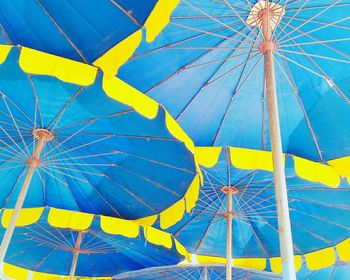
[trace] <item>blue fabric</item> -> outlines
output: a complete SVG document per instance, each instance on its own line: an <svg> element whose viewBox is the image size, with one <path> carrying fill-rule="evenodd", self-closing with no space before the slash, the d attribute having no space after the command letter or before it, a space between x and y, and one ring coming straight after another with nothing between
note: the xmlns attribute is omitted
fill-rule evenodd
<svg viewBox="0 0 350 280"><path fill-rule="evenodd" d="M184 196L196 173L193 155L183 144L168 132L165 122L165 110L159 106L158 115L152 120L140 115L131 108L108 97L102 89L102 75L98 74L95 83L86 87L63 82L53 77L41 75L29 75L23 72L18 64L20 50L13 47L7 59L0 67L0 92L2 97L0 101L0 174L1 181L0 208L13 208L23 182L27 168L26 161L31 156L33 148L33 128L46 128L54 133L54 139L46 143L45 147L40 157L41 163L33 177L24 207L50 206L54 207L133 219L139 218L159 213L170 206ZM34 106L37 98L39 106Z"/></svg>
<svg viewBox="0 0 350 280"><path fill-rule="evenodd" d="M100 218L96 215L92 224L83 234L75 276L112 276L116 274L128 271L150 267L165 265L176 264L184 258L176 251L175 246L170 249L147 242L142 232L142 230L137 238L129 238L119 235L114 235L108 234L101 230L100 225ZM47 220L49 209L45 210L39 221L29 226L16 228L6 255L5 262L27 269L34 271L54 274L69 275L73 257L73 252L77 238L79 232L68 229L55 228L49 225ZM5 229L1 226L0 235L4 235Z"/></svg>
<svg viewBox="0 0 350 280"><path fill-rule="evenodd" d="M200 265L193 265L191 266L169 266L143 269L138 271L133 271L120 274L112 278L115 279L121 279L125 280L132 279L146 280L157 279L177 279L182 280L193 279L222 280L226 279L226 273L225 266L215 265L202 266ZM279 279L283 279L280 275L267 272L260 271L248 269L233 267L232 270L232 279L247 279L258 280Z"/></svg>
<svg viewBox="0 0 350 280"><path fill-rule="evenodd" d="M190 252L201 255L219 256L226 257L226 233L227 223L224 215L227 211L227 196L222 192L221 188L228 185L235 186L239 191L233 195L233 212L235 216L232 223L233 258L250 257L268 258L280 256L275 194L272 173L260 170L239 170L226 160L229 155L229 150L223 150L217 164L212 168L202 168L205 182L200 193L199 201L191 213L186 215L179 223L168 229ZM290 215L295 254L303 254L335 245L350 236L350 210L348 203L350 196L348 183L344 181L337 189L331 188L321 184L307 181L298 177L295 171L293 158L287 157L285 170L287 181Z"/></svg>
<svg viewBox="0 0 350 280"><path fill-rule="evenodd" d="M268 116L266 94L264 94L264 58L259 48L262 38L257 27L249 29L236 14L246 21L250 9L248 2L255 4L255 0L226 1L232 4L231 8L223 1L197 0L181 1L173 14L170 23L152 44L142 43L132 58L118 71L120 77L164 105L178 121L198 146L234 146L266 150L270 149ZM350 154L350 136L349 39L349 6L326 0L319 1L307 1L301 10L302 1L288 1L286 8L286 13L275 33L278 44L275 65L279 111L283 148L284 152L319 161L329 160ZM337 22L334 26L325 27L327 23ZM286 0L277 1L282 7ZM286 33L290 33L289 37L283 38ZM290 26L298 29L293 32ZM314 39L323 43L315 43ZM306 23L307 18L312 20ZM303 51L311 56L304 55Z"/></svg>
<svg viewBox="0 0 350 280"><path fill-rule="evenodd" d="M334 265L322 269L316 270L310 270L308 269L306 264L304 263L303 267L301 269L297 274L297 279L304 280L302 279L315 280L321 279L324 280L339 280L348 279L350 274L350 267L348 263L344 262L343 262L338 259Z"/></svg>
<svg viewBox="0 0 350 280"><path fill-rule="evenodd" d="M145 22L158 1L154 0L141 1L139 0L116 0L112 1L106 0L91 0L87 2L83 0L76 0L72 1L66 0L61 1L41 0L6 0L1 2L0 19L1 26L0 38L1 43L18 44L61 56L77 60L91 63L111 48L133 33L141 28Z"/></svg>

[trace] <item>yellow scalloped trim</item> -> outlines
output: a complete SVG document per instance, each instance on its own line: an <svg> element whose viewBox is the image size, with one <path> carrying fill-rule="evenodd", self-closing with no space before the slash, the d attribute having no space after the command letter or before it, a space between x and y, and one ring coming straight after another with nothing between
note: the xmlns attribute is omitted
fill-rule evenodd
<svg viewBox="0 0 350 280"><path fill-rule="evenodd" d="M183 142L188 149L193 153L195 148L194 149L194 144L193 142L181 127L166 110L165 112L166 114L165 119L166 125L170 133L179 140Z"/></svg>
<svg viewBox="0 0 350 280"><path fill-rule="evenodd" d="M346 157L340 158L329 161L328 162L339 174L342 177L347 178L347 179L350 185L350 156L348 156Z"/></svg>
<svg viewBox="0 0 350 280"><path fill-rule="evenodd" d="M158 215L152 215L154 216L150 216L143 218L138 219L136 220L132 220L136 223L144 227L149 227L153 225L156 221L158 217Z"/></svg>
<svg viewBox="0 0 350 280"><path fill-rule="evenodd" d="M62 276L55 274L50 274L37 272L33 272L33 276L29 279L36 280L68 280L69 278L69 276ZM77 277L73 277L76 279L77 279Z"/></svg>
<svg viewBox="0 0 350 280"><path fill-rule="evenodd" d="M151 13L149 17L145 23L146 33L146 41L148 42L152 42L170 21L170 17L174 9L175 9L179 2L179 0L159 0L157 4Z"/></svg>
<svg viewBox="0 0 350 280"><path fill-rule="evenodd" d="M166 248L171 249L172 247L172 236L168 233L162 231L151 227L146 227L148 228L144 228L144 235L147 241L148 241L153 244L158 245L164 246Z"/></svg>
<svg viewBox="0 0 350 280"><path fill-rule="evenodd" d="M136 49L139 45L142 39L142 30L140 29L129 36L115 46L113 47L100 57L92 63L94 65L102 69L106 75L115 76L118 72L119 68L130 58Z"/></svg>
<svg viewBox="0 0 350 280"><path fill-rule="evenodd" d="M111 234L116 234L131 238L136 238L139 234L139 230L140 226L134 222L132 221L116 218L104 216L101 216L100 221L101 225L101 229L105 232Z"/></svg>
<svg viewBox="0 0 350 280"><path fill-rule="evenodd" d="M12 47L13 46L7 45L0 45L0 64L2 64L6 59Z"/></svg>
<svg viewBox="0 0 350 280"><path fill-rule="evenodd" d="M97 73L97 68L89 65L68 59L24 47L21 47L21 51L19 59L19 64L23 71L32 74L45 75L49 75L54 76L63 81L67 82L81 85L85 86L93 84L95 80Z"/></svg>
<svg viewBox="0 0 350 280"><path fill-rule="evenodd" d="M188 214L195 206L199 196L200 182L200 176L198 175L196 175L190 186L187 191L185 195L185 199L186 211Z"/></svg>
<svg viewBox="0 0 350 280"><path fill-rule="evenodd" d="M19 217L17 221L16 226L26 226L37 222L40 218L44 209L45 208L22 208L20 212ZM12 218L13 209L4 209L1 221L3 227L7 228L10 222L11 216Z"/></svg>
<svg viewBox="0 0 350 280"><path fill-rule="evenodd" d="M273 172L273 165L272 152L266 151L248 149L242 148L230 147L230 151L231 161L232 165L237 168L244 169L257 169L269 171ZM285 157L283 154L283 159L285 162Z"/></svg>
<svg viewBox="0 0 350 280"><path fill-rule="evenodd" d="M183 216L185 211L185 203L184 199L181 199L167 209L162 212L159 214L160 218L160 226L162 229L166 229L175 224L182 219Z"/></svg>
<svg viewBox="0 0 350 280"><path fill-rule="evenodd" d="M156 117L158 113L158 103L143 94L139 91L118 78L104 75L103 80L102 86L107 95L116 100L124 104L132 107L139 113L147 118L152 119Z"/></svg>
<svg viewBox="0 0 350 280"><path fill-rule="evenodd" d="M190 260L188 252L186 248L179 242L174 238L175 243L175 247L179 254L180 254L185 257L185 260L188 261Z"/></svg>
<svg viewBox="0 0 350 280"><path fill-rule="evenodd" d="M196 255L196 259L199 264L226 264L226 258L210 256L200 255ZM193 254L189 254L192 259ZM232 264L233 266L233 262L232 260Z"/></svg>
<svg viewBox="0 0 350 280"><path fill-rule="evenodd" d="M259 270L264 270L266 267L266 259L264 258L236 258L234 259L233 260L233 264L236 266L241 267L254 269Z"/></svg>
<svg viewBox="0 0 350 280"><path fill-rule="evenodd" d="M332 265L335 263L336 257L335 252L333 247L329 247L331 248L327 248L310 253L304 255L306 262L307 267L311 270L315 270L327 267Z"/></svg>
<svg viewBox="0 0 350 280"><path fill-rule="evenodd" d="M222 147L195 147L195 152L194 152L196 160L197 160L198 164L207 168L211 168L215 166L218 161L220 154L222 150Z"/></svg>
<svg viewBox="0 0 350 280"><path fill-rule="evenodd" d="M2 269L4 274L9 277L18 280L27 280L28 272L29 271L23 268L19 267L7 263L3 263L3 265Z"/></svg>
<svg viewBox="0 0 350 280"><path fill-rule="evenodd" d="M346 262L350 261L350 238L349 238L345 240L336 245L336 249L338 253L340 259Z"/></svg>
<svg viewBox="0 0 350 280"><path fill-rule="evenodd" d="M276 273L282 273L282 261L281 257L275 257L269 259L271 268L272 271ZM294 256L295 270L298 271L299 271L302 266L302 258L300 255L296 255Z"/></svg>
<svg viewBox="0 0 350 280"><path fill-rule="evenodd" d="M330 166L316 162L308 160L295 156L293 156L295 165L295 170L298 176L307 180L315 182L321 182L321 183L331 187L337 187L340 183L340 178L335 169Z"/></svg>
<svg viewBox="0 0 350 280"><path fill-rule="evenodd" d="M50 208L48 216L48 222L51 226L61 228L70 228L76 230L85 230L90 227L91 224L94 217L94 215L80 212L76 212L72 211Z"/></svg>

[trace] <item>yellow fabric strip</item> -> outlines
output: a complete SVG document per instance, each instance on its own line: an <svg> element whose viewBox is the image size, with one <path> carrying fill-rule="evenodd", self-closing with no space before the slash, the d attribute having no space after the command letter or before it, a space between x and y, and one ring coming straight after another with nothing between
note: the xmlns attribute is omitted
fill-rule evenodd
<svg viewBox="0 0 350 280"><path fill-rule="evenodd" d="M110 234L116 234L131 238L136 238L139 234L139 230L140 226L134 222L132 221L122 219L103 216L101 216L101 220L100 221L102 230Z"/></svg>
<svg viewBox="0 0 350 280"><path fill-rule="evenodd" d="M215 166L218 161L222 148L223 147L195 147L195 156L198 163L200 165L207 168L211 168Z"/></svg>
<svg viewBox="0 0 350 280"><path fill-rule="evenodd" d="M295 170L298 176L304 179L315 182L319 182L328 186L333 187L337 187L341 181L339 176L333 167L323 164L304 159L299 157L293 156L295 165Z"/></svg>
<svg viewBox="0 0 350 280"><path fill-rule="evenodd" d="M0 64L2 64L6 59L12 47L13 46L7 45L0 45Z"/></svg>
<svg viewBox="0 0 350 280"><path fill-rule="evenodd" d="M208 256L202 255L197 255L196 258L198 263L201 264L226 264L226 259L221 257ZM190 258L192 255L193 254L190 254Z"/></svg>
<svg viewBox="0 0 350 280"><path fill-rule="evenodd" d="M104 74L103 81L103 88L107 95L116 100L135 109L137 112L150 119L155 118L158 113L158 106L159 106L156 102L140 92L123 81L115 77L109 77Z"/></svg>
<svg viewBox="0 0 350 280"><path fill-rule="evenodd" d="M26 226L37 222L40 218L43 212L44 208L22 208L20 212L19 217L17 221L16 226ZM1 222L4 227L7 228L10 222L11 216L12 218L13 209L4 209L2 217Z"/></svg>
<svg viewBox="0 0 350 280"><path fill-rule="evenodd" d="M33 276L32 280L64 280L68 280L69 278L69 276L62 276L54 274L41 273L37 272L33 272Z"/></svg>
<svg viewBox="0 0 350 280"><path fill-rule="evenodd" d="M143 218L135 220L133 221L136 223L144 227L149 227L153 225L156 221L158 217L158 215L152 215L154 216L150 216Z"/></svg>
<svg viewBox="0 0 350 280"><path fill-rule="evenodd" d="M177 249L178 253L184 256L187 261L191 260L189 259L189 255L185 247L179 242L175 239L174 238L175 244L175 248Z"/></svg>
<svg viewBox="0 0 350 280"><path fill-rule="evenodd" d="M50 208L48 218L48 222L51 226L55 227L64 228L69 228L75 230L85 230L90 227L91 224L94 217L94 215L85 213L71 211L52 208Z"/></svg>
<svg viewBox="0 0 350 280"><path fill-rule="evenodd" d="M152 42L169 22L170 20L170 16L174 9L175 9L179 2L179 0L159 0L157 4L146 21L145 23L146 33L146 41L148 42Z"/></svg>
<svg viewBox="0 0 350 280"><path fill-rule="evenodd" d="M316 270L329 266L333 265L335 263L336 257L335 252L333 247L332 247L320 250L310 253L304 255L306 260L307 267L311 270Z"/></svg>
<svg viewBox="0 0 350 280"><path fill-rule="evenodd" d="M341 177L347 177L349 181L350 177L350 156L346 156L348 157L345 157L329 161L328 162L338 173Z"/></svg>
<svg viewBox="0 0 350 280"><path fill-rule="evenodd" d="M160 226L162 229L166 229L180 221L183 216L185 209L185 204L184 199L181 199L173 205L171 206L167 209L160 213Z"/></svg>
<svg viewBox="0 0 350 280"><path fill-rule="evenodd" d="M176 138L184 143L188 149L192 152L194 152L194 144L193 142L184 131L180 126L170 115L166 110L166 125L170 133Z"/></svg>
<svg viewBox="0 0 350 280"><path fill-rule="evenodd" d="M267 151L254 150L250 149L238 148L234 147L230 147L230 151L231 161L232 165L237 168L244 169L257 169L269 171L273 171L272 153ZM283 160L285 160L285 156L283 156Z"/></svg>
<svg viewBox="0 0 350 280"><path fill-rule="evenodd" d="M112 48L99 58L93 62L93 66L94 65L102 69L106 75L114 76L117 74L118 70L132 55L136 49L139 45L142 39L142 30L138 30Z"/></svg>
<svg viewBox="0 0 350 280"><path fill-rule="evenodd" d="M63 81L80 85L85 86L93 84L95 80L97 73L97 68L89 65L64 58L42 52L27 48L23 47L22 46L19 60L19 64L23 71L32 74L47 75L54 76Z"/></svg>
<svg viewBox="0 0 350 280"><path fill-rule="evenodd" d="M239 267L250 268L260 270L264 270L266 267L266 259L264 258L239 258L233 260L234 265Z"/></svg>
<svg viewBox="0 0 350 280"><path fill-rule="evenodd" d="M27 280L28 272L28 270L6 263L4 263L3 266L3 272L7 277L18 280Z"/></svg>
<svg viewBox="0 0 350 280"><path fill-rule="evenodd" d="M282 262L281 257L275 257L269 259L271 268L272 271L276 273L282 273ZM302 265L302 257L298 255L295 255L294 258L295 266L295 270L298 271L299 271Z"/></svg>
<svg viewBox="0 0 350 280"><path fill-rule="evenodd" d="M167 233L157 229L150 227L146 228L144 228L144 233L146 240L153 244L163 246L169 249L172 248L172 239L171 235Z"/></svg>
<svg viewBox="0 0 350 280"><path fill-rule="evenodd" d="M336 245L336 249L338 253L339 257L341 260L346 262L350 261L350 238L349 238L345 240Z"/></svg>
<svg viewBox="0 0 350 280"><path fill-rule="evenodd" d="M186 193L185 198L186 208L186 212L189 213L195 206L199 196L200 182L200 176L198 175L196 175L189 188Z"/></svg>

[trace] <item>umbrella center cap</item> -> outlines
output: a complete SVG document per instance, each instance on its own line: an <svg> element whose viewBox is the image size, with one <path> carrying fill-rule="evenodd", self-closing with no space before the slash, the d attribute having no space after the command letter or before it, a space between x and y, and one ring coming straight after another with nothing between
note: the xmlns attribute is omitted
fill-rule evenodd
<svg viewBox="0 0 350 280"><path fill-rule="evenodd" d="M36 140L37 139L44 139L46 141L50 141L54 139L54 134L48 130L43 128L37 128L32 131L34 132L32 132Z"/></svg>
<svg viewBox="0 0 350 280"><path fill-rule="evenodd" d="M271 41L266 41L262 43L261 43L259 47L262 52L264 53L268 51L272 51L272 52L276 50L277 47L275 42Z"/></svg>
<svg viewBox="0 0 350 280"><path fill-rule="evenodd" d="M239 193L239 189L237 187L233 186L225 186L221 188L221 191L226 194L230 194L235 195Z"/></svg>

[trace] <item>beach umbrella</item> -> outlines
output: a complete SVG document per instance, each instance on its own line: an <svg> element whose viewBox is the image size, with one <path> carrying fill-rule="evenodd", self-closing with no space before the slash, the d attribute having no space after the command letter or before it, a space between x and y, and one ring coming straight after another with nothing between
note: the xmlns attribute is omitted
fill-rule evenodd
<svg viewBox="0 0 350 280"><path fill-rule="evenodd" d="M59 1L41 0L34 0L24 1L20 0L10 1L4 0L2 4L2 8L0 12L0 43L5 44L25 46L49 53L91 64L93 63L107 70L115 71L123 62L127 60L141 41L143 29L146 33L145 40L152 41L164 27L168 23L170 15L179 0L150 0L146 1L104 0L93 0L88 2L81 0L72 1L68 0Z"/></svg>
<svg viewBox="0 0 350 280"><path fill-rule="evenodd" d="M73 279L75 275L82 277L110 277L116 274L132 270L163 265L177 264L186 258L186 250L169 234L150 227L143 227L132 221L109 217L51 208L28 208L22 210L18 226L11 241L3 270L5 274L18 280L25 279L31 274L32 279L50 279L48 274L56 275L56 279L61 279L57 275L67 276L63 279ZM2 227L0 231L3 236L6 227L9 223L9 214L6 209L2 215Z"/></svg>
<svg viewBox="0 0 350 280"><path fill-rule="evenodd" d="M0 202L1 208L15 208L0 249L0 261L3 260L21 208L39 207L46 206L123 218L132 220L141 219L144 224L149 224L160 216L161 223L168 225L174 223L181 218L184 211L192 209L198 195L199 181L193 156L193 144L167 112L155 102L146 97L116 78L106 77L95 67L22 47L1 46L0 85L0 177L1 183ZM176 210L177 215L171 214Z"/></svg>
<svg viewBox="0 0 350 280"><path fill-rule="evenodd" d="M278 245L278 230L276 200L274 189L272 152L228 147L224 148L216 147L196 147L196 156L203 173L204 184L201 188L198 202L194 209L178 223L168 229L192 254L227 258L228 269L230 274L233 257L233 264L237 266L246 266L264 270L268 262L272 262L273 272L282 272L280 252ZM294 256L297 268L300 268L303 256L307 256L308 261L313 266L318 263L323 263L326 258L331 262L334 255L333 248L321 251L328 247L337 245L350 235L349 185L345 180L341 180L335 169L327 165L303 159L295 156L285 155L284 160L285 172L287 180L289 204L293 237ZM213 258L210 262L218 261Z"/></svg>
<svg viewBox="0 0 350 280"><path fill-rule="evenodd" d="M328 1L294 0L268 1L244 0L235 1L229 0L182 0L172 15L170 23L159 38L151 45L143 44L129 61L119 72L119 77L166 106L198 146L234 146L274 151L274 155L279 221L281 232L281 249L285 268L294 280L291 232L289 222L286 190L282 162L282 151L313 160L324 161L349 155L350 117L350 100L348 83L349 63L349 14L350 2L346 0Z"/></svg>
<svg viewBox="0 0 350 280"><path fill-rule="evenodd" d="M143 269L138 271L132 271L123 273L115 276L113 279L122 279L126 280L131 279L142 279L146 280L157 279L165 279L169 280L176 279L181 279L188 280L186 279L197 280L216 280L225 279L225 266L221 265L180 265L174 266L168 266ZM232 278L236 280L243 279L261 280L276 279L283 279L280 275L268 272L257 271L250 269L234 267L233 269Z"/></svg>

